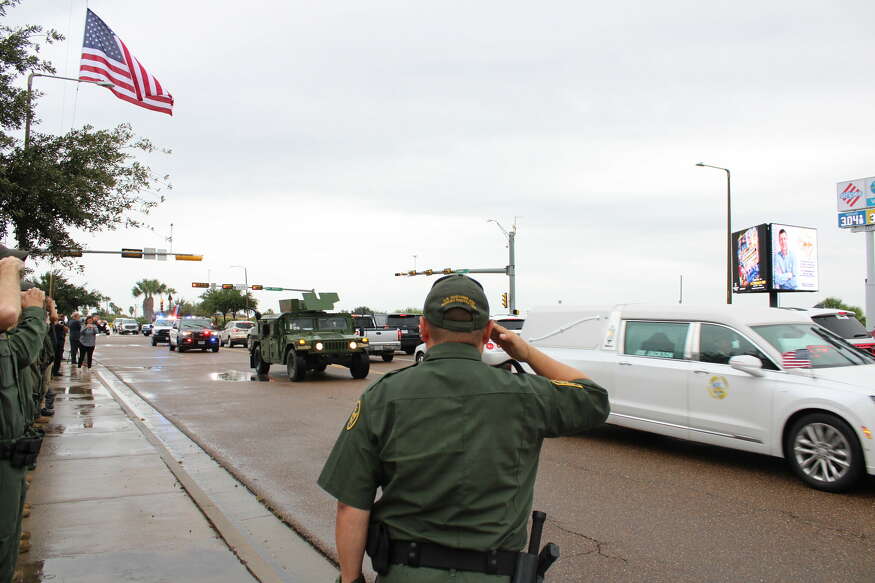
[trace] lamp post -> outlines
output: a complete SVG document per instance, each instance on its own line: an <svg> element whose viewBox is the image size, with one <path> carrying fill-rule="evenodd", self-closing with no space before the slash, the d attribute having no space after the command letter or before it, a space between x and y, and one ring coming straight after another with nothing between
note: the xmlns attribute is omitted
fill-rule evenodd
<svg viewBox="0 0 875 583"><path fill-rule="evenodd" d="M731 174L729 169L699 162L695 166L712 168L725 171L727 180L727 233L726 237L727 251L726 257L727 261L727 267L726 272L727 276L726 291L726 304L732 304L732 241L731 218Z"/></svg>
<svg viewBox="0 0 875 583"><path fill-rule="evenodd" d="M247 267L240 265L231 265L230 268L240 268L244 270L244 282L245 286L244 293L245 311L247 312L247 318L248 316L249 307L248 304L248 292L249 288L248 283L248 276Z"/></svg>
<svg viewBox="0 0 875 583"><path fill-rule="evenodd" d="M104 87L113 87L113 83L106 81L97 81L83 80L75 78L31 72L28 76L27 81L27 106L25 123L24 150L28 149L30 138L30 129L32 121L32 85L34 77L42 77L73 81L80 83L88 83L98 85Z"/></svg>

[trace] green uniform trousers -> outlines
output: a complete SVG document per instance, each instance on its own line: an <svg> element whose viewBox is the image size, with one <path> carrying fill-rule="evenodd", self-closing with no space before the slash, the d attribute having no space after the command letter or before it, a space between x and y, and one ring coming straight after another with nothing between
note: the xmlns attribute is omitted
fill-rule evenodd
<svg viewBox="0 0 875 583"><path fill-rule="evenodd" d="M377 583L510 583L510 577L465 571L456 571L419 567L411 567L404 565L394 564L390 567L389 574L378 576Z"/></svg>
<svg viewBox="0 0 875 583"><path fill-rule="evenodd" d="M8 460L0 460L0 516L0 583L11 583L19 550L19 541L21 533L21 521L26 489L25 476L26 468L13 468Z"/></svg>

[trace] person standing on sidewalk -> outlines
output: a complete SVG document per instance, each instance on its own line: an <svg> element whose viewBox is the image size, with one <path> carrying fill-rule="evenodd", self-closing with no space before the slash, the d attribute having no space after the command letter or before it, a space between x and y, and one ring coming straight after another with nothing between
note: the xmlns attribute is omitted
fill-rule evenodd
<svg viewBox="0 0 875 583"><path fill-rule="evenodd" d="M63 354L68 328L65 323L63 314L59 314L57 320L52 328L55 352L54 355L54 361L52 371L52 376L60 376L60 366L63 359Z"/></svg>
<svg viewBox="0 0 875 583"><path fill-rule="evenodd" d="M85 361L87 368L91 369L93 353L96 345L96 338L98 333L98 329L94 322L93 317L89 316L86 319L79 341L79 354L78 365L80 369Z"/></svg>
<svg viewBox="0 0 875 583"><path fill-rule="evenodd" d="M74 312L69 323L70 361L72 366L76 368L79 348L79 340L81 335L82 325L81 317L78 312Z"/></svg>
<svg viewBox="0 0 875 583"><path fill-rule="evenodd" d="M30 427L30 421L23 412L29 409L32 387L24 380L26 375L20 373L38 359L46 331L45 293L35 288L22 293L20 289L20 276L26 254L0 246L0 396L0 498L0 583L12 582L19 546L23 503L26 488L25 475L28 467L34 463L39 437ZM17 311L21 317L9 324L7 316Z"/></svg>

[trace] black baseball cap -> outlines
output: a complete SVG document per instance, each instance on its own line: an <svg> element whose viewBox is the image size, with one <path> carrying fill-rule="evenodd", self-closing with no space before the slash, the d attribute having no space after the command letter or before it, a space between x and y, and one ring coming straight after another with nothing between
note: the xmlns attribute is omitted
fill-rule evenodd
<svg viewBox="0 0 875 583"><path fill-rule="evenodd" d="M489 305L484 290L479 282L463 274L453 274L441 278L435 282L425 300L423 314L427 321L437 327L453 331L464 332L478 330L485 328L489 320ZM446 313L453 308L459 308L471 313L471 320L451 320L446 318Z"/></svg>

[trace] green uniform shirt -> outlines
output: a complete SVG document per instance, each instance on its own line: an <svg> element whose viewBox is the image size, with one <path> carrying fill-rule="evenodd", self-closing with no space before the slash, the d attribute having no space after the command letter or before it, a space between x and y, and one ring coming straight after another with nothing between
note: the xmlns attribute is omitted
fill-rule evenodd
<svg viewBox="0 0 875 583"><path fill-rule="evenodd" d="M572 382L554 381L534 375L518 375L485 365L476 347L457 343L444 343L430 348L423 363L389 373L366 390L343 429L317 483L344 504L373 511L371 520L386 523L393 539L427 541L451 547L478 550L518 550L524 547L542 438L573 434L604 423L609 411L607 392L589 379ZM377 488L382 488L381 498L374 503Z"/></svg>
<svg viewBox="0 0 875 583"><path fill-rule="evenodd" d="M2 334L5 338L0 338L0 439L5 440L21 437L31 422L31 414L33 407L33 385L30 381L32 375L25 372L39 357L47 327L45 310L39 307L23 308L21 319L15 328Z"/></svg>

